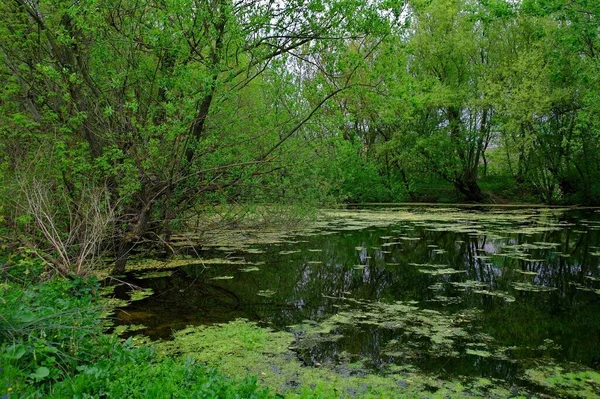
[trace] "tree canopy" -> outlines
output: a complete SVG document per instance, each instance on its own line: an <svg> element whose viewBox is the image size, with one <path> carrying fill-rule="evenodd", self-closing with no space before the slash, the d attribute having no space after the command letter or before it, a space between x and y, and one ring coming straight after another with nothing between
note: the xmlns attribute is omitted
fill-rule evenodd
<svg viewBox="0 0 600 399"><path fill-rule="evenodd" d="M110 238L94 244L114 249L118 271L123 271L129 253L142 239L165 243L208 205L223 203L295 203L413 201L533 202L580 204L600 204L600 112L598 60L600 6L593 1L523 0L362 1L350 0L273 1L219 0L101 0L85 1L13 0L0 3L0 75L5 84L0 90L0 156L2 209L7 221L30 233L51 222L54 228L32 240L66 242L71 249L62 257L51 251L47 261L61 264L82 256L82 245L71 245L107 223L89 226L92 217L110 208Z"/></svg>

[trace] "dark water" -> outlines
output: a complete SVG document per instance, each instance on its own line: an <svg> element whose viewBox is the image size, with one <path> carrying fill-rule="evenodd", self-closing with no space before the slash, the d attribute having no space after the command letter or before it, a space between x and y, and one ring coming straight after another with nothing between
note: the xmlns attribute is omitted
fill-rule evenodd
<svg viewBox="0 0 600 399"><path fill-rule="evenodd" d="M225 257L258 264L259 271L247 272L239 270L246 265L183 266L168 277L139 280L134 273L128 276L130 282L145 288L152 288L155 294L131 305L119 312L120 323L146 324L145 334L153 338L168 338L173 331L189 325L220 323L243 317L277 329L286 330L306 320L320 322L341 311L363 308L369 304L409 303L416 308L435 310L469 333L452 341L453 354L438 350L427 336L409 333L403 328L387 328L371 323L355 323L338 326L335 332L341 338L297 346L298 357L307 364L331 362L337 363L366 358L370 367L380 370L391 364L409 364L437 374L494 377L513 382L527 368L542 358L563 362L573 362L600 370L600 214L593 210L566 210L471 208L444 210L419 207L380 210L378 227L371 227L367 217L353 223L351 213L334 220L319 234L295 237L300 242L250 246L265 253L203 251L205 258ZM381 222L391 211L430 217L393 221L383 228ZM502 355L480 356L468 348L494 352L501 348ZM434 273L444 268L453 268L461 273ZM304 331L292 328L301 344ZM465 317L463 313L477 309L475 316ZM224 275L234 277L227 280L212 279ZM343 301L339 298L352 298L354 302Z"/></svg>

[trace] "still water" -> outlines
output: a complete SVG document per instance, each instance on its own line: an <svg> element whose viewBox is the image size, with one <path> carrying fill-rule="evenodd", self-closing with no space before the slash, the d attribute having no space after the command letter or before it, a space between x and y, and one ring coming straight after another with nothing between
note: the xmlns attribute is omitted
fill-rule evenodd
<svg viewBox="0 0 600 399"><path fill-rule="evenodd" d="M600 370L600 214L597 210L532 208L397 206L328 211L316 228L253 242L217 243L200 251L201 262L196 257L166 276L151 278L135 272L128 274L128 282L153 291L153 295L132 303L117 313L121 324L145 324L142 333L154 339L168 339L174 331L190 325L224 323L241 317L271 328L295 333L295 354L306 366L361 361L373 372L383 372L391 365L410 365L421 371L443 376L472 376L498 379L517 384L525 371L542 359ZM126 286L116 294L126 296Z"/></svg>

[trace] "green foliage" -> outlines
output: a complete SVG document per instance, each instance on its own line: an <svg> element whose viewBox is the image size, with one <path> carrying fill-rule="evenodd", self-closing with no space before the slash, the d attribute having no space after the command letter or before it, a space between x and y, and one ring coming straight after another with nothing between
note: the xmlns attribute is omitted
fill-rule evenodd
<svg viewBox="0 0 600 399"><path fill-rule="evenodd" d="M15 283L3 283L0 291L2 316L0 323L0 340L5 375L4 382L6 386L18 391L24 388L28 384L39 386L63 379L74 372L81 364L93 360L96 345L104 341L98 319L99 310L94 300L97 284L76 279L71 281L53 280L37 285L20 286Z"/></svg>
<svg viewBox="0 0 600 399"><path fill-rule="evenodd" d="M37 284L30 282L16 282L12 277L0 285L0 356L1 362L0 393L9 397L36 397L59 398L69 397L186 398L265 398L271 396L267 391L258 387L255 379L236 380L225 377L216 371L196 364L192 361L176 361L171 358L158 356L151 348L137 348L131 341L121 342L114 336L103 334L101 301L98 294L99 284L95 279L83 280L77 277L71 280L54 279ZM30 266L26 260L18 261L17 268L29 270Z"/></svg>

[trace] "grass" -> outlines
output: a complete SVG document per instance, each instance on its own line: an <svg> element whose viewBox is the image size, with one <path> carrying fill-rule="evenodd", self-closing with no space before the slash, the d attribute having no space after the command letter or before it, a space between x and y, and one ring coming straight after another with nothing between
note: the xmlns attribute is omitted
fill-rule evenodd
<svg viewBox="0 0 600 399"><path fill-rule="evenodd" d="M96 279L56 278L42 281L37 271L42 270L41 266L27 257L0 258L8 271L0 284L0 397L5 398L181 398L265 398L274 396L268 390L258 386L255 378L230 378L215 370L199 364L190 359L178 359L158 355L152 346L137 347L131 339L123 341L116 336L104 333L105 325L102 320L107 311L104 300L99 296L100 286Z"/></svg>

